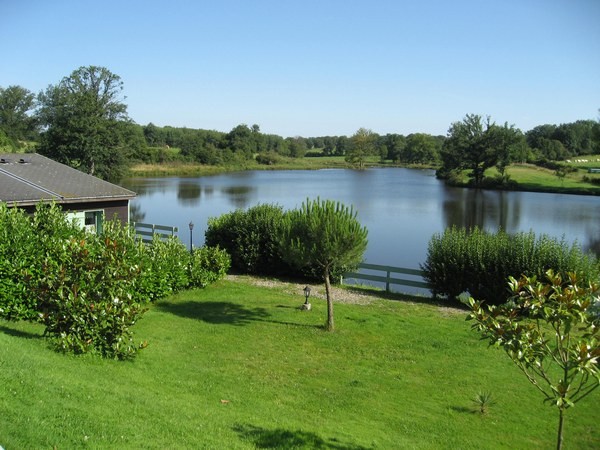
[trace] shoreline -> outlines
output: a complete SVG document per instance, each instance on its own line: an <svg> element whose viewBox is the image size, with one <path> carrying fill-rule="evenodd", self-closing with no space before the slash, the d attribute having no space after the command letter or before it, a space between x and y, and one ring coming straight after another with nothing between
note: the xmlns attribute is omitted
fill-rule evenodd
<svg viewBox="0 0 600 450"><path fill-rule="evenodd" d="M270 165L262 165L250 162L242 165L220 166L213 166L190 163L148 164L139 164L130 168L126 178L173 177L193 177L208 176L252 170L272 171L279 170L305 170L342 169L357 170L343 160L336 160L320 158L304 158L300 160ZM484 190L549 193L575 195L600 196L600 187L573 177L569 179L569 185L565 186L565 180L558 180L552 171L536 166L513 165L507 169L507 173L516 184L507 186L480 187ZM364 168L394 168L427 169L434 170L438 167L423 165L413 165L409 166L369 161ZM471 188L466 183L454 185L454 187Z"/></svg>

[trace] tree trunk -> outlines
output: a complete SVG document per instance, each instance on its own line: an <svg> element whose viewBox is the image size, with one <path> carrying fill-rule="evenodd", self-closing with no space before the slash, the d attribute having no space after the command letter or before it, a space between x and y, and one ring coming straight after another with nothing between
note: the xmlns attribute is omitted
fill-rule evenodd
<svg viewBox="0 0 600 450"><path fill-rule="evenodd" d="M324 274L325 285L326 289L327 307L327 315L326 330L333 332L334 330L334 325L333 304L333 300L331 297L331 290L329 270L330 269L326 268Z"/></svg>
<svg viewBox="0 0 600 450"><path fill-rule="evenodd" d="M564 410L563 408L559 408L559 424L558 428L557 445L557 450L561 450L562 448L563 432L564 414Z"/></svg>

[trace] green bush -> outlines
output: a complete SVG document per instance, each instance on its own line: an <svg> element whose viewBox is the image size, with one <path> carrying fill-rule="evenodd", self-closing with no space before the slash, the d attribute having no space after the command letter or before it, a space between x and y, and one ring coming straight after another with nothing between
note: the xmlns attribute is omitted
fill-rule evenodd
<svg viewBox="0 0 600 450"><path fill-rule="evenodd" d="M42 268L42 261L45 255L55 244L55 239L84 236L84 231L68 220L58 207L42 204L38 205L32 218L19 208L7 208L6 204L0 204L0 317L10 320L38 320L38 299L35 293L29 287L29 281L37 280L43 275Z"/></svg>
<svg viewBox="0 0 600 450"><path fill-rule="evenodd" d="M452 299L467 290L473 297L483 299L492 304L503 304L509 296L508 289L508 277L533 276L542 276L550 267L559 273L576 272L583 274L586 280L597 280L599 275L599 262L593 255L584 253L578 245L574 244L570 246L564 240L558 240L542 234L538 239L533 232L522 232L510 235L502 231L495 233L488 233L478 228L470 229L453 227L440 234L435 234L429 242L427 260L421 267L425 272L425 278L436 295L445 295Z"/></svg>
<svg viewBox="0 0 600 450"><path fill-rule="evenodd" d="M131 229L117 221L106 221L100 236L87 232L69 220L59 206L39 204L31 218L23 210L0 204L0 317L9 320L39 320L46 326L45 334L50 336L62 351L77 353L98 353L105 357L123 359L133 356L139 347L134 343L130 328L141 317L148 303L189 287L204 286L224 276L230 265L229 255L223 249L196 249L193 260L183 244L176 237L161 241L156 235L151 245L144 245Z"/></svg>
<svg viewBox="0 0 600 450"><path fill-rule="evenodd" d="M39 267L38 261L41 256L41 249L35 242L35 234L31 222L23 210L16 208L7 208L5 203L0 203L0 317L9 320L34 320L37 316L37 303L36 296L29 290L24 282L24 273L28 270L32 271Z"/></svg>
<svg viewBox="0 0 600 450"><path fill-rule="evenodd" d="M202 288L225 277L231 265L231 259L228 253L218 247L211 247L205 246L200 248L195 248L191 259L190 270L190 287L197 287Z"/></svg>
<svg viewBox="0 0 600 450"><path fill-rule="evenodd" d="M38 297L38 307L42 321L46 327L46 334L52 335L57 347L63 351L77 353L98 353L105 357L123 359L134 355L138 347L134 344L130 328L144 314L146 301L135 287L141 270L139 263L141 247L124 227L115 222L106 222L102 236L87 233L84 237L52 238L55 245L49 246L42 263L42 277L37 280L31 279L31 287Z"/></svg>
<svg viewBox="0 0 600 450"><path fill-rule="evenodd" d="M270 275L277 275L289 272L289 266L284 263L279 252L278 237L280 233L283 215L283 208L277 205L261 204L244 211L240 210L225 214L217 218L210 218L205 235L205 242L207 246L214 247L218 246L228 252L231 257L231 267L243 273Z"/></svg>
<svg viewBox="0 0 600 450"><path fill-rule="evenodd" d="M177 237L170 237L165 240L161 239L158 235L154 235L151 245L144 246L141 261L142 269L138 283L140 292L145 296L147 300L154 301L165 297L188 287L189 283L189 273L190 255L184 244Z"/></svg>

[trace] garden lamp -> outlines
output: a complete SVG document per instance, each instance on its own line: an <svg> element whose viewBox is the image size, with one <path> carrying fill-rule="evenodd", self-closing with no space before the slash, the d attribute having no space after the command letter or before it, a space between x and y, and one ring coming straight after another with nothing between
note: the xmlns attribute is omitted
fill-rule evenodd
<svg viewBox="0 0 600 450"><path fill-rule="evenodd" d="M192 221L191 220L189 224L190 236L190 253L194 252L193 251L192 245L193 239L193 231L194 225Z"/></svg>
<svg viewBox="0 0 600 450"><path fill-rule="evenodd" d="M311 288L307 286L302 290L304 291L305 299L305 305L309 304L309 299L311 291Z"/></svg>

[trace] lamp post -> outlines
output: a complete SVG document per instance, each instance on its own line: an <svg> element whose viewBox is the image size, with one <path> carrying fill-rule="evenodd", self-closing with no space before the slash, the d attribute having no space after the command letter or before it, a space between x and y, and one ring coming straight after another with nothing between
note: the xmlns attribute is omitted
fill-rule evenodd
<svg viewBox="0 0 600 450"><path fill-rule="evenodd" d="M194 225L192 221L191 220L189 224L190 236L190 253L193 253L193 249L192 245L193 239L193 231Z"/></svg>
<svg viewBox="0 0 600 450"><path fill-rule="evenodd" d="M302 310L311 310L311 304L309 303L309 299L311 291L311 288L308 286L306 286L303 290L305 297L305 302L301 307Z"/></svg>

